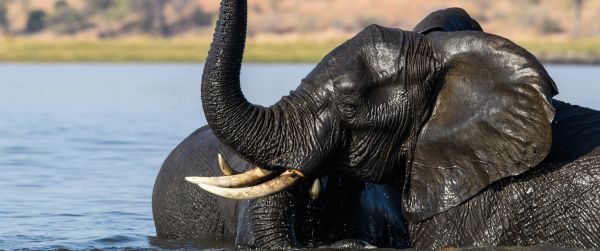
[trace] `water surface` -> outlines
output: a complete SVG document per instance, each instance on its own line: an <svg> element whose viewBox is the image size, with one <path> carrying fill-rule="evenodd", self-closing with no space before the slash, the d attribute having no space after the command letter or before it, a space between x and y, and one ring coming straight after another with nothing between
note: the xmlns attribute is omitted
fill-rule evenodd
<svg viewBox="0 0 600 251"><path fill-rule="evenodd" d="M154 179L164 158L185 136L206 123L201 107L199 94L202 65L196 64L135 65L111 64L0 64L0 192L0 249L28 248L35 249L54 249L58 248L83 249L176 247L181 244L156 240L151 211L151 196ZM263 105L270 105L297 86L314 65L254 65L244 66L242 78L244 92L250 101ZM561 93L558 99L600 110L600 66L550 65L547 69L558 85Z"/></svg>

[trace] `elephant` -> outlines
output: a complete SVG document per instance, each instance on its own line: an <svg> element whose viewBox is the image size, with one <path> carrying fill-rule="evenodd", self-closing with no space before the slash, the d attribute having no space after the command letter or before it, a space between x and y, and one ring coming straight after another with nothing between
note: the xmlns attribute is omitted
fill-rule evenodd
<svg viewBox="0 0 600 251"><path fill-rule="evenodd" d="M552 99L559 92L552 79L533 55L507 39L486 32L462 10L454 9L433 13L412 31L371 25L329 53L301 82L297 89L270 107L249 104L241 92L239 76L244 49L247 14L246 0L223 0L215 34L204 69L201 91L203 107L209 126L198 130L176 148L163 164L153 191L153 211L158 235L170 238L199 238L218 235L238 238L235 243L254 243L255 247L299 247L319 238L319 245L341 239L366 239L385 235L417 248L552 244L565 247L599 247L599 188L595 185L600 177L600 112ZM245 173L215 178L189 176L220 176L218 169L210 160L220 152ZM306 195L322 182L321 197L314 201ZM185 178L211 193L240 201L220 199L186 183ZM266 173L258 180L240 179L258 172ZM358 216L375 217L350 227ZM356 233L366 229L384 230L383 234L375 230L358 237ZM198 233L191 236L170 233ZM343 195L363 199L343 199ZM210 167L189 166L204 163Z"/></svg>
<svg viewBox="0 0 600 251"><path fill-rule="evenodd" d="M190 135L166 159L157 178L153 195L153 212L158 236L165 239L196 240L214 245L233 243L237 246L261 248L312 247L327 244L331 247L364 247L369 243L382 247L404 248L408 246L406 228L406 224L400 213L400 194L393 186L364 183L348 177L332 175L320 178L320 184L326 184L329 179L329 186L323 186L320 198L314 201L308 201L306 193L298 194L303 190L276 195L265 199L246 201L240 203L222 199L198 190L191 190L190 184L182 182L185 176L196 175L204 175L213 176L220 175L221 170L214 159L218 155L222 163L226 157L240 170L247 170L252 166L237 156L217 138L209 127L205 126ZM462 9L448 9L433 13L415 27L442 25L446 23L445 19L440 20L437 16L451 17L454 22L453 30L468 29L479 27ZM271 213L277 216L257 222L255 215L264 214L265 205L270 205ZM266 227L282 230L269 232L260 236L255 236L254 232L259 232ZM222 170L229 174L236 171ZM360 219L370 219L366 223ZM216 243L212 239L222 240ZM295 204L290 209L289 204ZM295 203L299 199L302 203Z"/></svg>
<svg viewBox="0 0 600 251"><path fill-rule="evenodd" d="M229 247L273 248L316 247L324 245L331 247L367 247L371 245L403 248L408 247L406 222L398 213L400 206L397 199L401 197L392 186L386 185L366 184L354 179L338 175L322 177L319 181L320 191L319 198L313 199L307 188L308 184L261 199L238 201L221 198L203 191L184 181L184 176L197 175L219 176L223 172L216 160L217 155L228 174L236 171L231 169L230 165L241 171L250 169L251 165L234 154L230 148L220 142L210 128L204 126L191 134L172 151L163 164L155 182L152 203L157 236L162 239L193 240L202 248ZM369 219L368 223L359 219Z"/></svg>

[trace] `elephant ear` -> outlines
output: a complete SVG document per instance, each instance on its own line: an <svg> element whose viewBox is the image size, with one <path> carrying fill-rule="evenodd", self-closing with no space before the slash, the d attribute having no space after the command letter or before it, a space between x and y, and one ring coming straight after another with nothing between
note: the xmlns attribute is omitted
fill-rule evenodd
<svg viewBox="0 0 600 251"><path fill-rule="evenodd" d="M424 220L459 204L472 197L492 183L503 178L518 175L535 166L545 158L551 146L551 124L554 114L551 97L557 93L556 86L543 67L530 53L504 38L482 32L462 31L458 32L435 32L425 36L431 43L441 62L441 68L434 80L438 90L434 106L418 137L412 163L407 170L403 202L404 215L410 222Z"/></svg>

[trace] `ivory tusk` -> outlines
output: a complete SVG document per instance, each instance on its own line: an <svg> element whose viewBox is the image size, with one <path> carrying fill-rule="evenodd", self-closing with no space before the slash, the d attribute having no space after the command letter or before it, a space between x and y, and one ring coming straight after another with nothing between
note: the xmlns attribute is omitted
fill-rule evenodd
<svg viewBox="0 0 600 251"><path fill-rule="evenodd" d="M239 174L240 173L231 168L227 162L219 152L217 156L218 160L219 166L223 173L227 176Z"/></svg>
<svg viewBox="0 0 600 251"><path fill-rule="evenodd" d="M321 189L320 182L318 178L313 182L313 184L309 191L309 195L312 200L316 200L319 197Z"/></svg>
<svg viewBox="0 0 600 251"><path fill-rule="evenodd" d="M184 179L197 184L203 189L213 194L227 198L239 200L246 199L252 199L264 197L281 191L293 185L301 177L303 177L302 173L296 170L287 170L275 178L261 184L252 187L234 188L226 188L194 182L189 180L190 176Z"/></svg>
<svg viewBox="0 0 600 251"><path fill-rule="evenodd" d="M238 174L229 176L211 177L186 177L185 179L190 182L198 185L202 184L220 187L227 188L231 188L248 186L255 185L265 180L272 172L268 170L257 167L242 173Z"/></svg>

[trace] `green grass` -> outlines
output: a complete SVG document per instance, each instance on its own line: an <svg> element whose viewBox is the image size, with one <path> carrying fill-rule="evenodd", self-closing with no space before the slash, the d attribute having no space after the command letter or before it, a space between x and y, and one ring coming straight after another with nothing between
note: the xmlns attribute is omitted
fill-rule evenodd
<svg viewBox="0 0 600 251"><path fill-rule="evenodd" d="M545 40L534 40L514 41L523 47L535 53L588 53L598 55L600 55L600 38L589 38L585 39L565 40L553 40L549 39Z"/></svg>
<svg viewBox="0 0 600 251"><path fill-rule="evenodd" d="M545 39L522 41L516 41L516 43L527 49L535 55L543 62L564 63L585 63L600 64L600 38L588 38L586 39L560 40Z"/></svg>
<svg viewBox="0 0 600 251"><path fill-rule="evenodd" d="M146 38L134 38L111 40L71 40L61 39L55 40L23 38L5 38L0 40L0 62L204 62L210 43L209 39L168 39ZM321 58L338 45L342 43L345 39L335 39L314 42L308 39L298 39L300 40L272 41L265 41L249 40L244 58L245 62L287 63L310 62L318 62ZM529 40L514 41L527 49L544 61L567 62L600 62L600 38L594 39L562 40Z"/></svg>
<svg viewBox="0 0 600 251"><path fill-rule="evenodd" d="M17 38L19 39L0 39L0 62L200 62L204 61L210 44L210 40L194 39L171 40L163 39L152 39L148 38L138 39L82 41L58 40L38 40ZM261 42L249 40L243 60L254 62L317 62L328 52L343 41L341 40L316 42L301 40L290 42Z"/></svg>

